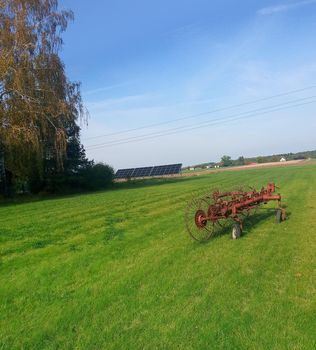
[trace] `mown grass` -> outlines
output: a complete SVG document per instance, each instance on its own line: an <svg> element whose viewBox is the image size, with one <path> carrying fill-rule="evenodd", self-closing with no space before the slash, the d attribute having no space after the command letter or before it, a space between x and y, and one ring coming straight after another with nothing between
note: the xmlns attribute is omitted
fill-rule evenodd
<svg viewBox="0 0 316 350"><path fill-rule="evenodd" d="M218 173L183 179L143 181L118 185L116 189L106 192L19 204L1 205L0 210L0 349L309 349L315 349L316 309L315 257L316 245L316 164L312 165ZM183 218L185 204L194 192L205 191L214 187L225 188L241 184L264 185L269 181L275 181L280 187L289 216L288 220L279 225L275 224L273 214L261 212L246 223L243 239L231 241L229 231L205 244L194 243L185 232Z"/></svg>

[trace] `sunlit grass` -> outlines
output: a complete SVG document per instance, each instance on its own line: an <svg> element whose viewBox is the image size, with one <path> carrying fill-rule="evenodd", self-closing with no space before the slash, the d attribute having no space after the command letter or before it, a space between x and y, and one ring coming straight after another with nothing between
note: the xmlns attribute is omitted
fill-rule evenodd
<svg viewBox="0 0 316 350"><path fill-rule="evenodd" d="M315 349L316 299L315 269L316 195L316 165L218 173L176 180L156 180L118 185L116 189L106 192L47 200L0 207L0 349L233 349ZM195 191L202 192L215 187L226 188L241 184L261 186L274 180L280 187L290 218L279 226L275 224L273 215L258 214L246 223L244 236L238 241L230 240L230 230L206 244L199 244L192 241L184 230L183 213L186 202Z"/></svg>

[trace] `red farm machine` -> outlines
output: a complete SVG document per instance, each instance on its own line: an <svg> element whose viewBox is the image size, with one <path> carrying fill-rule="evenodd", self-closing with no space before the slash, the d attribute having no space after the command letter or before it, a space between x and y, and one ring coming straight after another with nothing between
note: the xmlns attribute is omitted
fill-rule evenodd
<svg viewBox="0 0 316 350"><path fill-rule="evenodd" d="M262 205L270 201L278 201L278 206L276 213L276 222L279 223L285 219L285 209L281 207L281 195L275 193L277 187L273 183L269 183L259 191L252 189L248 191L240 190L224 192L217 191L194 199L190 202L186 209L185 218L186 225L188 232L193 239L197 241L204 242L208 240L226 227L227 223L233 221L232 230L232 238L236 239L241 236L243 228L243 219L249 216L249 214L257 209Z"/></svg>

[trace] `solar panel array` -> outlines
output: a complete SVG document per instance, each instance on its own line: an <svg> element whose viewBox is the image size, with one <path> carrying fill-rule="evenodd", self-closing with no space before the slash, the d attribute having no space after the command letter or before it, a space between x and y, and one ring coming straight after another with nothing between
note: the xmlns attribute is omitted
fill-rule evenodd
<svg viewBox="0 0 316 350"><path fill-rule="evenodd" d="M115 177L116 179L135 178L140 177L159 176L168 175L179 174L181 170L182 166L182 164L178 163L180 164L175 164L158 166L144 167L138 168L120 169L116 171Z"/></svg>

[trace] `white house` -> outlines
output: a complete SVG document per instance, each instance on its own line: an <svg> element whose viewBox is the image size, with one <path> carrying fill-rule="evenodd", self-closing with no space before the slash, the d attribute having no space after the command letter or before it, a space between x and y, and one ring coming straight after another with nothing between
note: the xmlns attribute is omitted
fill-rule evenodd
<svg viewBox="0 0 316 350"><path fill-rule="evenodd" d="M286 160L283 156L280 160L280 162L286 162Z"/></svg>

